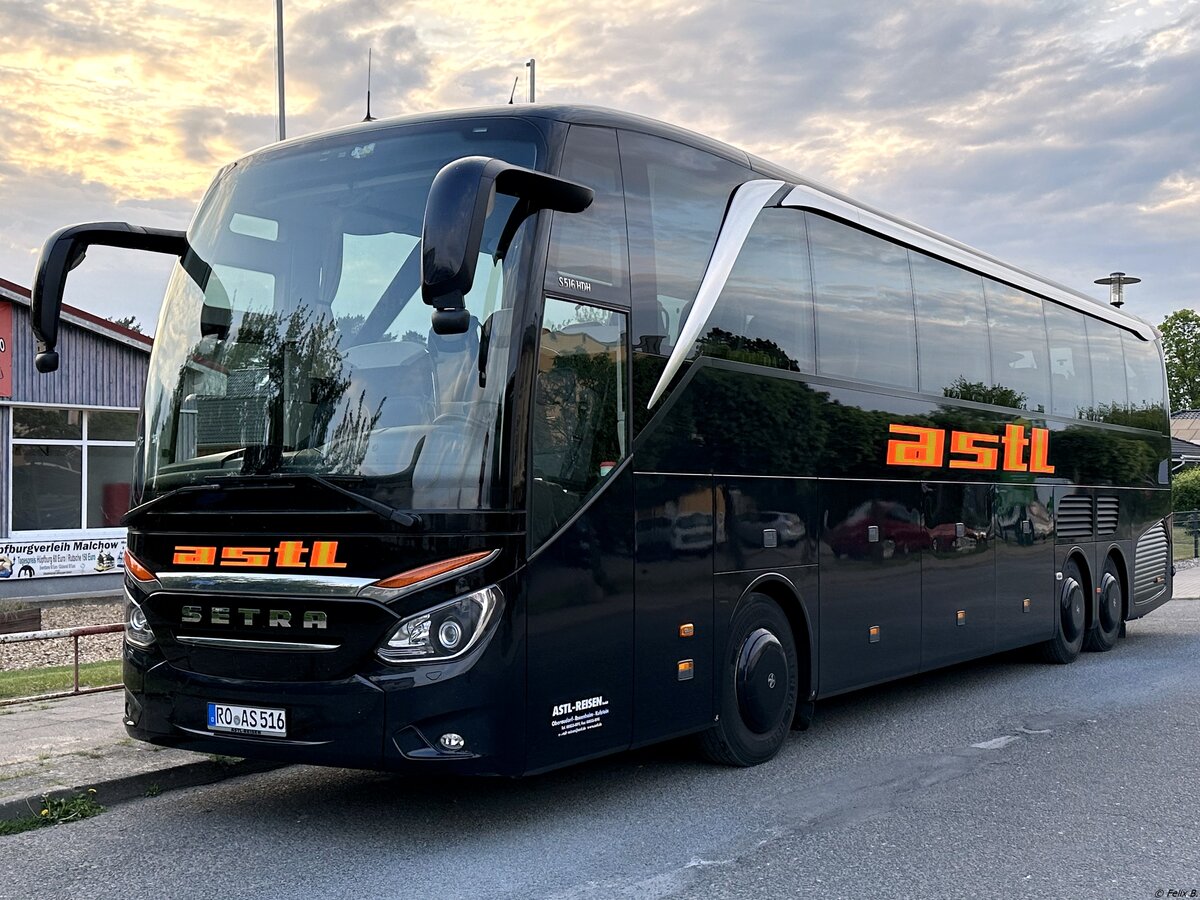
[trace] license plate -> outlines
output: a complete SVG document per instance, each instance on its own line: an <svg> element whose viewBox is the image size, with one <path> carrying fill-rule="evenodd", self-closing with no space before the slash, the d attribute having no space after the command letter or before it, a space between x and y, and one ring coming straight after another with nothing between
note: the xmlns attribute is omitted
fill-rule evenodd
<svg viewBox="0 0 1200 900"><path fill-rule="evenodd" d="M208 709L207 724L208 730L248 735L259 735L285 737L287 733L286 722L286 710L274 708L250 707L210 702L206 705Z"/></svg>

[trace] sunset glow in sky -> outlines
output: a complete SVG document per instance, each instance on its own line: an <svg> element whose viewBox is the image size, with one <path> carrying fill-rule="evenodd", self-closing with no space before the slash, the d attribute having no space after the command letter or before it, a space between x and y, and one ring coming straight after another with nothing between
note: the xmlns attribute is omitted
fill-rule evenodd
<svg viewBox="0 0 1200 900"><path fill-rule="evenodd" d="M1126 308L1158 324L1171 309L1200 306L1200 7L1198 0L1029 0L836 4L766 0L622 0L594 5L565 0L325 0L285 0L288 136L356 122L364 115L367 49L374 48L373 113L384 116L506 102L530 55L538 59L538 100L608 106L652 116L726 140L888 210L1103 299L1107 294L1091 282L1117 268L1142 277ZM6 0L0 5L0 276L28 286L39 246L58 226L107 219L181 229L217 168L275 137L274 4L271 0L90 0L86 3ZM135 314L152 329L169 265L162 259L97 250L73 278L67 300L108 317Z"/></svg>

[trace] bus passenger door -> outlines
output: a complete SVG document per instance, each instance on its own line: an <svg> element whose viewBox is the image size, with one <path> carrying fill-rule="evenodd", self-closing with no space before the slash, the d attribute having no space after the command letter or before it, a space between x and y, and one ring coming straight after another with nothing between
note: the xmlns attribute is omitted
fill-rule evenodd
<svg viewBox="0 0 1200 900"><path fill-rule="evenodd" d="M627 367L627 313L580 302L549 297L545 299L532 407L528 530L532 551L527 570L527 699L528 771L535 771L629 747L633 717L633 474L628 464Z"/></svg>
<svg viewBox="0 0 1200 900"><path fill-rule="evenodd" d="M820 694L827 695L915 673L921 663L921 558L930 540L921 520L921 487L918 483L823 480L818 484L822 519L819 568L820 600Z"/></svg>

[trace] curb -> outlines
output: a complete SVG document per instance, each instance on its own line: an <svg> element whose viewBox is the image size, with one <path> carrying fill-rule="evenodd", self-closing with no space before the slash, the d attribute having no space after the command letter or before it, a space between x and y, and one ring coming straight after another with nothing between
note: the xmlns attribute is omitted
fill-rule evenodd
<svg viewBox="0 0 1200 900"><path fill-rule="evenodd" d="M0 802L0 821L22 819L34 813L45 795L54 798L71 798L90 789L96 789L97 801L107 808L127 802L181 789L206 785L245 775L256 774L286 767L280 763L245 759L229 762L205 760L173 766L156 771L125 776L106 781L89 782L83 785L70 788L60 788L33 796Z"/></svg>

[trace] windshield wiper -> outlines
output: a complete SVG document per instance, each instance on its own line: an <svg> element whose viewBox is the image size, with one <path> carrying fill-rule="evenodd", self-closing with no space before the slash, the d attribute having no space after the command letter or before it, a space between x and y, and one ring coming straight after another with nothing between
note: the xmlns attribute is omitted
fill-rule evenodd
<svg viewBox="0 0 1200 900"><path fill-rule="evenodd" d="M220 488L220 484L212 482L188 485L173 489L136 506L127 511L121 519L120 524L125 526L132 525L146 513L168 500L175 498L182 494L203 491L209 491Z"/></svg>
<svg viewBox="0 0 1200 900"><path fill-rule="evenodd" d="M336 484L322 476L311 473L289 473L289 477L296 476L309 479L355 502L364 508L376 513L387 521L398 523L407 527L419 527L423 522L417 514L405 512L351 491Z"/></svg>

